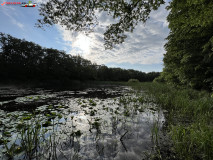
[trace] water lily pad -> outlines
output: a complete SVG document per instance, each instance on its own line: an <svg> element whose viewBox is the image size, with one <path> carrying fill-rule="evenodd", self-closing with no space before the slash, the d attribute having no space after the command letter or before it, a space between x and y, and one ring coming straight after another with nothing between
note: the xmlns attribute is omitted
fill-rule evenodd
<svg viewBox="0 0 213 160"><path fill-rule="evenodd" d="M90 113L90 116L94 116L95 114L94 110L93 112L92 110Z"/></svg>
<svg viewBox="0 0 213 160"><path fill-rule="evenodd" d="M3 135L7 137L11 137L13 135L9 132L3 132Z"/></svg>
<svg viewBox="0 0 213 160"><path fill-rule="evenodd" d="M24 117L21 119L25 120L29 120L33 117L29 116L25 116L27 117Z"/></svg>
<svg viewBox="0 0 213 160"><path fill-rule="evenodd" d="M47 127L51 125L51 121L47 121L41 125L44 127Z"/></svg>
<svg viewBox="0 0 213 160"><path fill-rule="evenodd" d="M19 130L20 130L26 126L22 123L20 123L15 127Z"/></svg>

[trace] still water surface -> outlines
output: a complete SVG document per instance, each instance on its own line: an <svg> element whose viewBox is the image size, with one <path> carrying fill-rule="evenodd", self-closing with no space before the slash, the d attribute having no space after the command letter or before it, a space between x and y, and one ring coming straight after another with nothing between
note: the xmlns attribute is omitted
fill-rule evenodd
<svg viewBox="0 0 213 160"><path fill-rule="evenodd" d="M34 89L0 88L0 136L1 140L0 149L0 159L9 159L6 155L7 150L3 142L7 141L8 148L14 147L12 152L14 159L41 159L58 159L63 160L72 159L95 160L109 160L113 159L118 160L130 160L145 159L151 153L156 142L154 137L156 136L153 127L161 128L164 120L163 114L161 110L157 110L156 106L144 92L139 92L129 87L118 86L110 87L104 86L97 88L89 88L82 90L45 90L40 88ZM32 150L26 153L28 141L34 142L32 136L28 133L38 133L36 137L40 141L33 144ZM29 126L27 130L25 126Z"/></svg>

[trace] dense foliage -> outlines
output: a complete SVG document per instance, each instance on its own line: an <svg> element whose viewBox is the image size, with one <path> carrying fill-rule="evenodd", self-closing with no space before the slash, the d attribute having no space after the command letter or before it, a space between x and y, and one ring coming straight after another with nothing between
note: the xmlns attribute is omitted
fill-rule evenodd
<svg viewBox="0 0 213 160"><path fill-rule="evenodd" d="M213 15L213 1L209 0L173 0L168 7L170 12L167 18L169 23L170 33L168 37L168 41L166 45L165 44L166 53L164 57L164 63L165 67L161 76L165 80L172 83L180 84L189 86L197 89L201 89L201 88L210 90L213 89Z"/></svg>
<svg viewBox="0 0 213 160"><path fill-rule="evenodd" d="M146 73L130 69L128 70L123 69L119 68L108 68L107 66L94 64L94 63L79 56L74 56L66 54L64 51L60 51L55 49L44 48L34 43L12 37L12 36L1 33L0 36L0 73L1 81L16 80L27 81L36 80L40 81L45 80L56 80L66 82L72 80L90 80L113 81L127 81L132 78L137 79L141 81L151 81L160 74L155 72Z"/></svg>

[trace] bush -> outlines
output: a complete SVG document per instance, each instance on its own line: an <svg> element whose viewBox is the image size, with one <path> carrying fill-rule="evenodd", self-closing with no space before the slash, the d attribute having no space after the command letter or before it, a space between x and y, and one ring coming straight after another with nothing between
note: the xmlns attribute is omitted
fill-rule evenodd
<svg viewBox="0 0 213 160"><path fill-rule="evenodd" d="M161 75L157 77L152 81L155 82L165 82L165 79L161 73Z"/></svg>
<svg viewBox="0 0 213 160"><path fill-rule="evenodd" d="M129 79L128 82L132 83L132 82L136 83L137 82L141 82L137 79Z"/></svg>

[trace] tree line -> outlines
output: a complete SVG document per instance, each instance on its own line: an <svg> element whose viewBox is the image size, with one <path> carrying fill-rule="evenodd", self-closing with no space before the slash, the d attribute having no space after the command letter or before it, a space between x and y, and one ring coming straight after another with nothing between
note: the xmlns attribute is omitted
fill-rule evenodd
<svg viewBox="0 0 213 160"><path fill-rule="evenodd" d="M156 78L160 74L158 72L154 72L146 73L138 71L132 69L110 68L104 65L98 65L90 61L85 59L80 56L74 56L58 50L50 48L44 48L39 45L32 42L27 41L23 39L19 39L3 33L0 33L0 73L1 81L21 81L21 82L34 80L39 81L55 80L60 81L81 80L115 81L127 81L130 79L137 79L143 82L147 81L151 81Z"/></svg>
<svg viewBox="0 0 213 160"><path fill-rule="evenodd" d="M175 84L188 86L197 89L202 89L213 90L213 9L213 0L202 0L198 1L190 0L174 0L169 3L171 4L166 8L170 11L167 19L169 23L170 33L167 39L168 41L165 45L166 53L164 56L164 68L162 73L160 77L155 80L164 81Z"/></svg>
<svg viewBox="0 0 213 160"><path fill-rule="evenodd" d="M164 82L187 86L197 89L202 89L213 90L213 12L213 0L171 0L167 8L169 11L168 19L170 32L165 45L166 53L163 60L165 66L161 75L156 81L164 81ZM60 1L58 0L53 1L49 1L45 4L42 4L39 10L42 18L38 20L37 27L42 27L48 25L59 24L66 27L67 30L81 31L85 31L89 30L88 33L93 30L98 23L97 18L95 15L95 11L101 12L105 11L114 19L119 19L118 23L110 24L104 34L105 46L106 49L111 49L117 44L123 43L126 38L126 32L132 32L137 24L141 22L145 23L149 17L150 11L158 9L160 5L164 4L166 0L134 0L124 1L110 0L112 1L104 0L99 1L81 0L68 1L64 0Z"/></svg>

